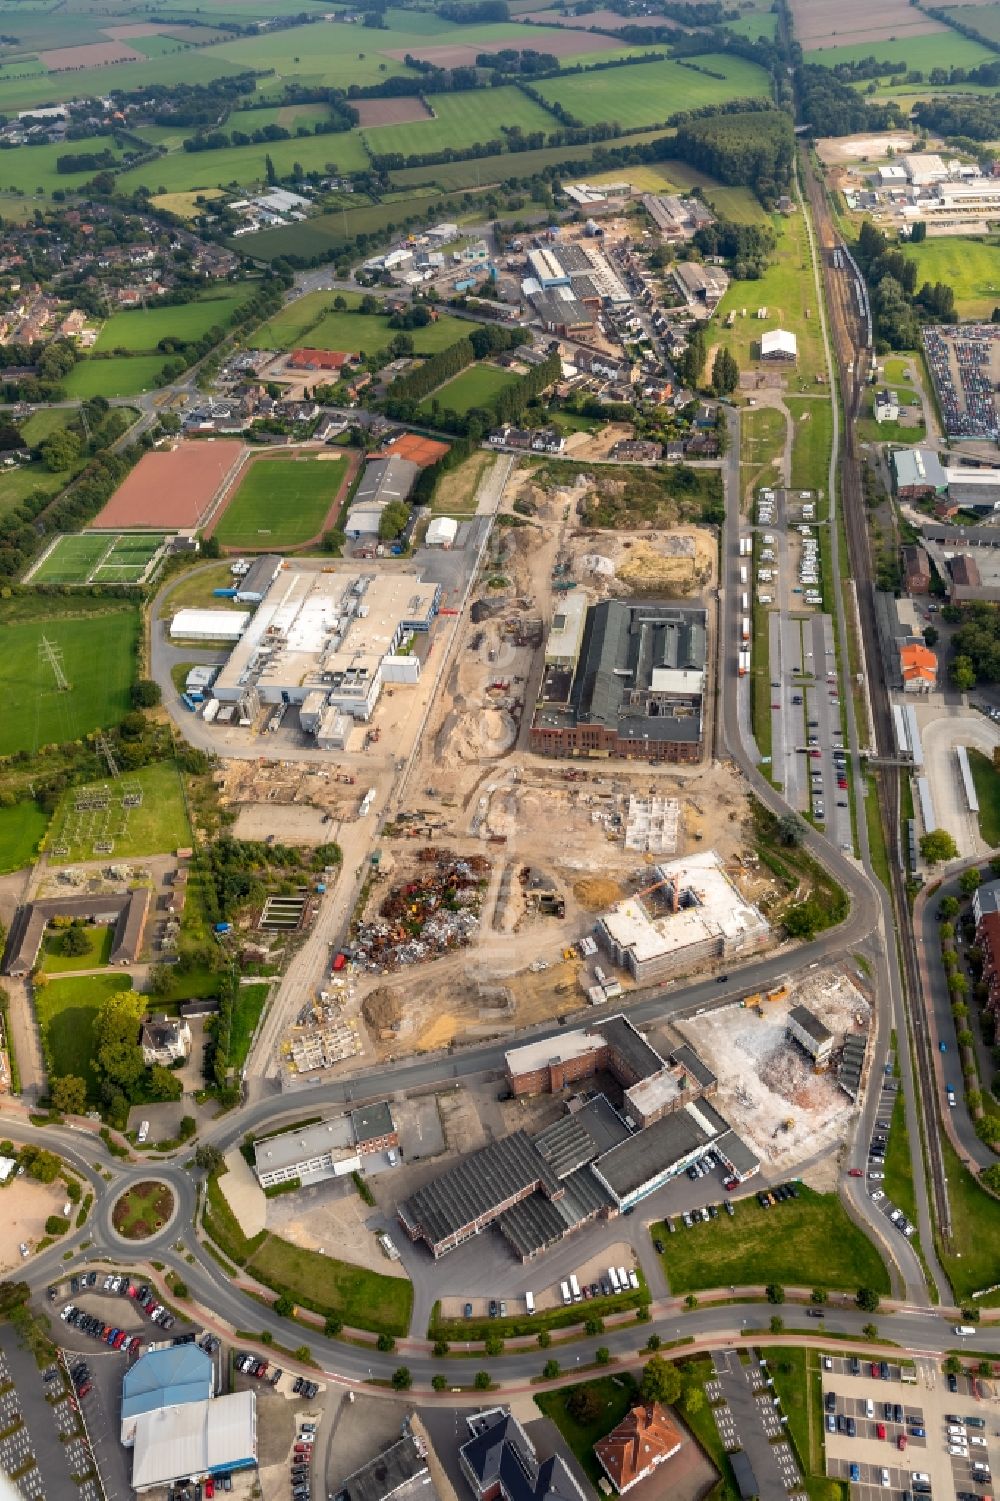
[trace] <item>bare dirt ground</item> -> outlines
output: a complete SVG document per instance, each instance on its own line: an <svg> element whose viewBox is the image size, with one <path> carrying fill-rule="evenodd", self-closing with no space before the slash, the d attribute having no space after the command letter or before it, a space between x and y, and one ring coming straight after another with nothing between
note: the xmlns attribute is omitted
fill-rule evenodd
<svg viewBox="0 0 1000 1501"><path fill-rule="evenodd" d="M843 973L828 971L811 976L782 1001L761 1004L760 1010L733 1006L677 1024L678 1028L721 1079L717 1098L720 1109L766 1164L781 1168L824 1153L840 1143L856 1107L836 1083L836 1068L818 1075L802 1050L785 1036L790 1006L804 1004L835 1036L834 1059L846 1036L866 1034L872 1009L861 991Z"/></svg>
<svg viewBox="0 0 1000 1501"><path fill-rule="evenodd" d="M403 124L432 118L431 112L420 98L414 97L407 98L358 100L353 103L353 107L357 110L360 127L375 127L391 124Z"/></svg>
<svg viewBox="0 0 1000 1501"><path fill-rule="evenodd" d="M907 0L885 0L884 4L874 9L866 0L843 0L837 7L831 7L827 0L792 0L791 6L796 38L805 52L829 46L856 44L925 34L947 30L942 24L911 6Z"/></svg>
<svg viewBox="0 0 1000 1501"><path fill-rule="evenodd" d="M333 1180L267 1201L267 1228L292 1243L307 1249L332 1254L351 1263L385 1275L405 1278L407 1274L399 1262L390 1262L379 1249L375 1231L368 1227L367 1220L381 1218L378 1212L366 1205L351 1183Z"/></svg>
<svg viewBox="0 0 1000 1501"><path fill-rule="evenodd" d="M232 830L234 838L250 841L264 841L271 839L285 844L313 846L327 842L333 837L327 815L316 806L297 806L255 803L241 806Z"/></svg>
<svg viewBox="0 0 1000 1501"><path fill-rule="evenodd" d="M145 61L143 55L121 42L83 44L72 47L50 49L39 54L39 59L50 73L96 67L120 62Z"/></svg>
<svg viewBox="0 0 1000 1501"><path fill-rule="evenodd" d="M913 150L914 138L909 132L895 131L875 135L869 134L849 136L840 138L825 138L817 142L816 149L821 161L828 166L865 161L876 161L888 158L890 148L898 154Z"/></svg>
<svg viewBox="0 0 1000 1501"><path fill-rule="evenodd" d="M18 1245L25 1241L32 1251L44 1236L46 1219L51 1215L60 1213L66 1200L65 1185L61 1183L45 1185L26 1177L15 1177L9 1185L0 1189L0 1203L4 1211L0 1228L0 1272L7 1272L23 1264Z"/></svg>

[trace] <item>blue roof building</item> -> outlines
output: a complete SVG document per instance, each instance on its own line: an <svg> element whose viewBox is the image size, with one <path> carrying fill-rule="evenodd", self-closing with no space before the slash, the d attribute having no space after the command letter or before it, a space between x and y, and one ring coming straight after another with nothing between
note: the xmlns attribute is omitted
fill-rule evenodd
<svg viewBox="0 0 1000 1501"><path fill-rule="evenodd" d="M121 1429L121 1443L130 1447L135 1439L136 1420L141 1414L207 1400L213 1396L214 1369L211 1357L193 1342L147 1352L128 1371L123 1379Z"/></svg>

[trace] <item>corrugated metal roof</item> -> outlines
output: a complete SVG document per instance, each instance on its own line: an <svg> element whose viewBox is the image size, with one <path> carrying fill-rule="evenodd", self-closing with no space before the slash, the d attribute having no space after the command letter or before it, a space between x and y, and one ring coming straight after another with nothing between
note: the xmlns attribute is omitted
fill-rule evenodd
<svg viewBox="0 0 1000 1501"><path fill-rule="evenodd" d="M256 1462L256 1433L255 1394L250 1390L207 1401L160 1409L140 1415L137 1421L133 1465L133 1487L139 1490L167 1484L178 1478L246 1467Z"/></svg>
<svg viewBox="0 0 1000 1501"><path fill-rule="evenodd" d="M213 1363L210 1356L196 1345L188 1344L147 1352L125 1374L122 1387L122 1421L155 1409L204 1400L213 1394Z"/></svg>

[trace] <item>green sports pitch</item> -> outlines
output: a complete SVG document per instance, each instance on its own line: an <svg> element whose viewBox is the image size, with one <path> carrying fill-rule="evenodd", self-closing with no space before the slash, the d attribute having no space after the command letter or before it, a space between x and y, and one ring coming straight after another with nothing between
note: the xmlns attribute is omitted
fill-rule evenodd
<svg viewBox="0 0 1000 1501"><path fill-rule="evenodd" d="M30 576L31 583L70 584L134 584L144 581L144 576L165 541L165 534L127 533L112 534L98 533L60 536Z"/></svg>
<svg viewBox="0 0 1000 1501"><path fill-rule="evenodd" d="M223 546L251 550L278 550L302 545L319 536L337 495L344 473L344 458L260 458L252 462L214 530L214 534Z"/></svg>

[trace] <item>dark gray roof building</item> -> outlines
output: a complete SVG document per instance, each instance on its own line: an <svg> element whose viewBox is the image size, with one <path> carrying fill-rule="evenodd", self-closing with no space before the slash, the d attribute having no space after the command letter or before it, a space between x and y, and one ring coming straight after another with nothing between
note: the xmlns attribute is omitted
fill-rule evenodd
<svg viewBox="0 0 1000 1501"><path fill-rule="evenodd" d="M339 1490L335 1495L335 1501L388 1501L409 1486L412 1481L428 1475L428 1464L423 1450L410 1433L406 1435L382 1453L344 1479Z"/></svg>
<svg viewBox="0 0 1000 1501"><path fill-rule="evenodd" d="M396 1128L389 1102L385 1100L359 1107L351 1111L351 1121L356 1143L363 1148L365 1144L381 1140L395 1134Z"/></svg>
<svg viewBox="0 0 1000 1501"><path fill-rule="evenodd" d="M497 1408L466 1420L472 1436L460 1449L460 1466L475 1496L500 1495L504 1501L583 1501L583 1494L562 1458L558 1454L539 1462L533 1446L518 1421L505 1409Z"/></svg>
<svg viewBox="0 0 1000 1501"><path fill-rule="evenodd" d="M3 973L14 976L25 976L34 966L48 923L59 916L113 927L112 944L107 963L114 965L128 965L136 962L141 946L152 893L147 888L138 888L124 893L46 899L29 903L19 908L11 924L3 964Z"/></svg>
<svg viewBox="0 0 1000 1501"><path fill-rule="evenodd" d="M590 755L607 753L653 760L698 761L700 754L707 638L706 611L667 604L633 604L612 599L589 607L575 670L547 669L532 723L530 746L533 751L553 755Z"/></svg>
<svg viewBox="0 0 1000 1501"><path fill-rule="evenodd" d="M353 499L352 507L381 506L394 501L405 500L409 497L420 471L417 464L400 456L395 455L387 458L369 459L364 474Z"/></svg>
<svg viewBox="0 0 1000 1501"><path fill-rule="evenodd" d="M241 602L259 603L264 597L268 589L281 568L282 560L281 556L269 554L256 558L237 587L236 599Z"/></svg>

